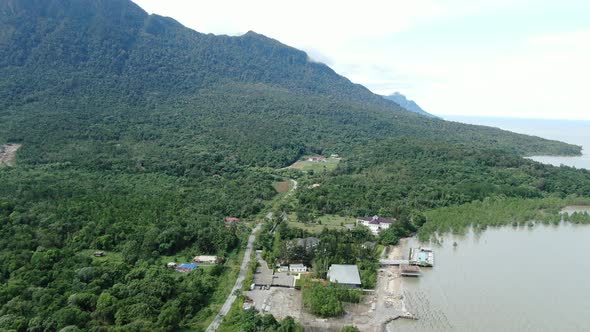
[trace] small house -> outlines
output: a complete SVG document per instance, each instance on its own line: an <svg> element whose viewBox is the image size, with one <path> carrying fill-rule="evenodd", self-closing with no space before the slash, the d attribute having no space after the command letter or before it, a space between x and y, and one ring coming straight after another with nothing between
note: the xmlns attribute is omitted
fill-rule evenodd
<svg viewBox="0 0 590 332"><path fill-rule="evenodd" d="M217 256L199 255L200 256L195 256L193 260L195 263L206 264L216 264L218 260Z"/></svg>
<svg viewBox="0 0 590 332"><path fill-rule="evenodd" d="M103 257L105 256L105 252L103 251L98 251L93 253L94 257Z"/></svg>
<svg viewBox="0 0 590 332"><path fill-rule="evenodd" d="M289 267L289 272L296 273L303 273L307 272L308 267L303 264L290 264Z"/></svg>
<svg viewBox="0 0 590 332"><path fill-rule="evenodd" d="M226 217L225 219L226 223L236 223L240 221L240 219L235 217Z"/></svg>
<svg viewBox="0 0 590 332"><path fill-rule="evenodd" d="M197 268L198 266L197 264L193 263L182 263L184 264L180 264L176 269L176 271L186 273L191 271Z"/></svg>
<svg viewBox="0 0 590 332"><path fill-rule="evenodd" d="M307 161L312 162L326 162L326 157L322 156L314 156L307 159L309 160Z"/></svg>
<svg viewBox="0 0 590 332"><path fill-rule="evenodd" d="M279 268L279 272L288 272L289 270L289 266L287 265L281 265Z"/></svg>
<svg viewBox="0 0 590 332"><path fill-rule="evenodd" d="M169 262L168 264L167 262L167 268L174 269L178 268L177 267L177 263L173 262Z"/></svg>
<svg viewBox="0 0 590 332"><path fill-rule="evenodd" d="M348 265L332 264L329 269L327 275L330 282L339 284L353 288L361 288L361 281L360 276L357 265Z"/></svg>
<svg viewBox="0 0 590 332"><path fill-rule="evenodd" d="M297 246L303 247L308 252L310 252L314 250L320 243L320 239L315 237L308 237L306 238L296 238L291 240L286 243L287 247L287 249L291 249Z"/></svg>

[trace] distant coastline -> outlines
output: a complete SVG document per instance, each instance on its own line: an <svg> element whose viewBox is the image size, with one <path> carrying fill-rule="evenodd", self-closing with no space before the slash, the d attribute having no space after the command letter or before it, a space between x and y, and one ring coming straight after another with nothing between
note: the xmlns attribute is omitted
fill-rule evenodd
<svg viewBox="0 0 590 332"><path fill-rule="evenodd" d="M473 116L464 116L449 115L441 117L446 120L472 124L489 126L524 134L537 136L545 138L582 146L583 148L581 156L531 156L530 159L546 164L557 166L563 165L577 168L581 168L590 170L590 134L588 128L590 128L590 120L533 119L517 118Z"/></svg>

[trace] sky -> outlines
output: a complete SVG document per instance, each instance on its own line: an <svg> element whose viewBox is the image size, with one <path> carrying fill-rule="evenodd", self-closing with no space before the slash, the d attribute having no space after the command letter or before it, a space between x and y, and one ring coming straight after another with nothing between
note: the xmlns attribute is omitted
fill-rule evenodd
<svg viewBox="0 0 590 332"><path fill-rule="evenodd" d="M240 35L252 30L307 52L312 60L325 63L353 82L363 84L375 93L386 95L397 91L416 101L425 111L440 115L467 115L536 118L590 119L590 0L418 0L312 1L307 0L289 1L265 0L234 1L226 0L205 1L187 0L133 0L147 12L174 18L185 26L204 33Z"/></svg>

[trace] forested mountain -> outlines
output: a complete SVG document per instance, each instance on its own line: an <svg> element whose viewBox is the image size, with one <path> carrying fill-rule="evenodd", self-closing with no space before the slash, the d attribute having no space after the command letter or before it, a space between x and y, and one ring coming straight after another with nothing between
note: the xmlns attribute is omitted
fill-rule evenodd
<svg viewBox="0 0 590 332"><path fill-rule="evenodd" d="M56 331L71 325L91 331L199 330L225 295L222 288L236 273L228 266L180 275L162 267L167 259L187 260L195 254L216 254L231 261L237 254L249 230L239 227L223 227L224 216L253 217L276 195L271 183L276 179L260 168L283 168L307 153L340 153L344 158L336 172L317 176L325 185L315 192L304 190L296 195L298 208L319 213L395 213L460 203L492 196L537 197L551 195L590 195L590 176L588 172L545 166L520 158L528 154L579 154L580 147L486 127L448 122L411 113L335 73L327 66L309 61L305 53L253 32L237 37L203 34L187 29L172 19L148 14L129 0L0 0L0 143L18 143L17 166L0 168L0 293L0 330ZM108 250L108 259L91 258L93 250Z"/></svg>
<svg viewBox="0 0 590 332"><path fill-rule="evenodd" d="M426 116L433 117L433 115L425 111L412 100L408 100L404 95L398 92L396 92L383 98L393 101L399 105L404 109L408 111Z"/></svg>

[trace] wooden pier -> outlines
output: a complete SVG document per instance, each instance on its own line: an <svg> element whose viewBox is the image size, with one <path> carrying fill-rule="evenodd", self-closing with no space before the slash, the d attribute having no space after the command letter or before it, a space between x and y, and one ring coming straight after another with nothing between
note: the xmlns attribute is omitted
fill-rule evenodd
<svg viewBox="0 0 590 332"><path fill-rule="evenodd" d="M380 260L380 265L383 267L394 266L407 265L411 265L409 260Z"/></svg>
<svg viewBox="0 0 590 332"><path fill-rule="evenodd" d="M418 277L422 275L421 270L419 266L411 265L400 265L399 270L400 270L400 274L401 276L410 277Z"/></svg>

